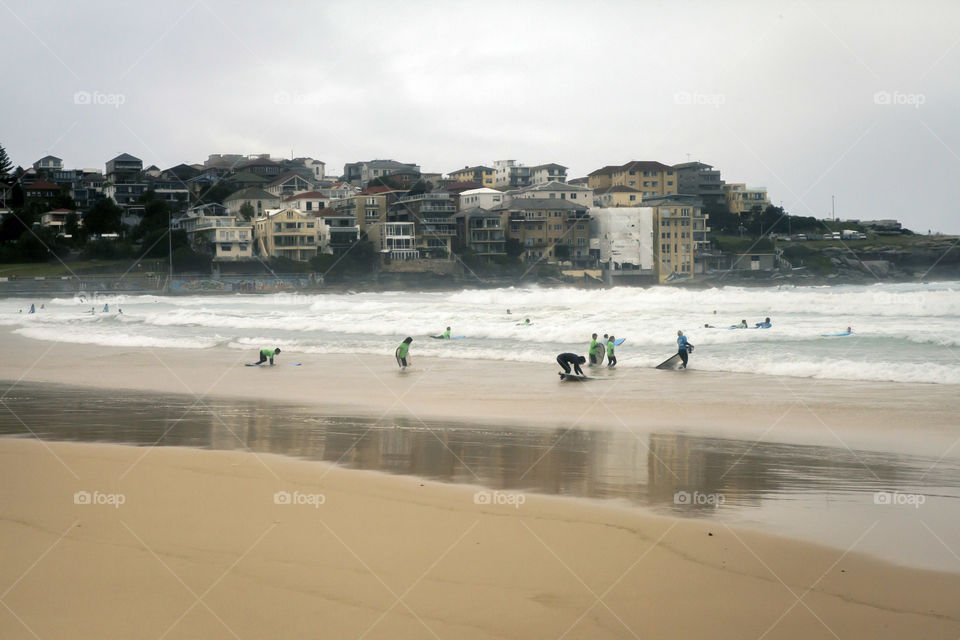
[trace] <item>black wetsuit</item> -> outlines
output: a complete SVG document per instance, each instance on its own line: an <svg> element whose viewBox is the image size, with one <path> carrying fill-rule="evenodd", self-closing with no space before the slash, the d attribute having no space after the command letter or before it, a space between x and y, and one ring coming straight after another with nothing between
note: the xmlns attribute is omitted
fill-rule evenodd
<svg viewBox="0 0 960 640"><path fill-rule="evenodd" d="M571 364L574 372L578 375L584 375L580 365L580 356L572 353L562 353L557 356L557 361L566 374L571 374Z"/></svg>

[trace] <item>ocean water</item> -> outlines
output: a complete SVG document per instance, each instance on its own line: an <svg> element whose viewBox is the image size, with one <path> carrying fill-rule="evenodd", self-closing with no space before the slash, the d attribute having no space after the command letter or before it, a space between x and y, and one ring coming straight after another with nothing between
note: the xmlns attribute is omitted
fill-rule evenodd
<svg viewBox="0 0 960 640"><path fill-rule="evenodd" d="M247 350L276 345L293 354L356 353L393 357L395 347L406 336L413 336L412 356L552 363L557 353L571 351L585 355L592 332L627 338L617 350L618 368L652 367L676 351L676 331L681 328L696 347L690 366L704 370L818 378L960 384L960 281L859 286L684 289L665 287L592 290L530 287L438 292L401 292L157 297L128 295L0 300L0 325L10 326L15 333L36 340L128 347L209 349L218 346ZM727 329L744 318L751 326L769 316L774 324L771 329ZM444 341L429 338L448 327L463 339ZM844 331L853 328L851 337L823 337ZM37 305L36 314L27 314L31 302Z"/></svg>

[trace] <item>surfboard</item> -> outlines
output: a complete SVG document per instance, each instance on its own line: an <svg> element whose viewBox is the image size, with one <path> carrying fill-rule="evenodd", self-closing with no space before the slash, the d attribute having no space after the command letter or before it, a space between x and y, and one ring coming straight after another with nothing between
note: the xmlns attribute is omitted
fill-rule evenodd
<svg viewBox="0 0 960 640"><path fill-rule="evenodd" d="M558 374L561 380L566 381L586 381L595 379L587 376L583 376L571 373L572 374L568 374L563 372L559 372Z"/></svg>
<svg viewBox="0 0 960 640"><path fill-rule="evenodd" d="M262 364L266 364L267 366L271 366L267 363L248 363L244 366L251 367L258 367L262 365ZM294 366L301 366L301 363L297 362L298 363L288 363L284 366L296 367Z"/></svg>
<svg viewBox="0 0 960 640"><path fill-rule="evenodd" d="M626 338L615 339L614 344L616 346L618 346L625 342Z"/></svg>
<svg viewBox="0 0 960 640"><path fill-rule="evenodd" d="M602 342L598 342L597 347L597 361L595 364L591 364L588 366L598 366L602 364L606 353L605 347ZM588 361L589 363L589 356Z"/></svg>
<svg viewBox="0 0 960 640"><path fill-rule="evenodd" d="M457 335L459 336L451 336L450 340L451 339L461 339L467 337L462 335ZM431 338L438 339L445 339L444 336L440 335L432 335Z"/></svg>
<svg viewBox="0 0 960 640"><path fill-rule="evenodd" d="M656 366L656 369L665 370L678 370L683 363L681 358L678 353L672 356L660 364Z"/></svg>
<svg viewBox="0 0 960 640"><path fill-rule="evenodd" d="M843 333L829 334L821 334L821 337L842 337L852 335L852 332L841 332Z"/></svg>

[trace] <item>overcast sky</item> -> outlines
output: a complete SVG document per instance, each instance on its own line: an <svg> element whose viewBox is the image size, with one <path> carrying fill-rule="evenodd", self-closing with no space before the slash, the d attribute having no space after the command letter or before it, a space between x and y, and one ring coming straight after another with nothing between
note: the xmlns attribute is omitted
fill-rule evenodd
<svg viewBox="0 0 960 640"><path fill-rule="evenodd" d="M716 165L726 181L767 187L771 200L797 215L829 215L833 194L838 218L897 218L916 231L960 231L960 2L825 2L803 1L717 2L575 1L391 2L81 2L0 0L0 28L5 56L0 141L15 164L27 166L48 153L63 158L66 167L98 167L122 151L164 168L183 162L202 162L211 152L311 156L327 163L328 174L340 175L344 163L383 157L420 164L424 171L440 172L510 158L529 165L557 161L575 178L603 165L650 159L672 164L693 159Z"/></svg>

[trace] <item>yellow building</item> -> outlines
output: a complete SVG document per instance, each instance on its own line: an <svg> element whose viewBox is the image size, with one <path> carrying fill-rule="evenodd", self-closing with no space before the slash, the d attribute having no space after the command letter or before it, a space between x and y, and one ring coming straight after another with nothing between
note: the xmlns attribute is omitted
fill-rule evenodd
<svg viewBox="0 0 960 640"><path fill-rule="evenodd" d="M654 206L654 259L659 282L664 283L694 276L694 267L695 245L693 227L695 207L676 204Z"/></svg>
<svg viewBox="0 0 960 640"><path fill-rule="evenodd" d="M678 188L676 172L672 167L656 161L632 161L620 166L609 165L588 174L588 185L595 190L618 186L634 188L640 192L641 198L649 196L660 196L678 194Z"/></svg>
<svg viewBox="0 0 960 640"><path fill-rule="evenodd" d="M595 206L604 208L623 207L638 207L643 198L642 193L636 188L619 185L615 185L595 190L593 196Z"/></svg>
<svg viewBox="0 0 960 640"><path fill-rule="evenodd" d="M748 188L744 183L733 183L723 185L723 189L725 194L730 212L739 215L750 212L755 206L759 206L761 210L765 210L771 204L768 198L766 188L762 187Z"/></svg>
<svg viewBox="0 0 960 640"><path fill-rule="evenodd" d="M449 178L453 179L459 182L471 181L479 183L483 187L491 188L494 186L495 170L492 168L484 166L477 166L473 167L464 167L463 169L448 173Z"/></svg>
<svg viewBox="0 0 960 640"><path fill-rule="evenodd" d="M330 253L330 241L329 228L323 220L294 208L269 210L263 215L255 219L254 224L255 244L261 256L272 257L282 257L301 262L306 261L320 253Z"/></svg>

